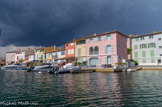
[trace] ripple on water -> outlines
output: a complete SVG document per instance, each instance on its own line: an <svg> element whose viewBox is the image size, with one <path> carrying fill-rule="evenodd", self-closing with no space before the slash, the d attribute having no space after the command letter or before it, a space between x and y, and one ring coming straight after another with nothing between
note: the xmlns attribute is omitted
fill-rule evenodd
<svg viewBox="0 0 162 107"><path fill-rule="evenodd" d="M47 73L29 73L20 71L18 72L8 72L0 71L0 101L33 101L37 102L42 106L86 106L106 106L104 105L111 106L150 106L150 105L154 106L158 106L162 105L161 98L162 100L162 71L141 71L129 73L96 73L70 74L54 75L50 75Z"/></svg>

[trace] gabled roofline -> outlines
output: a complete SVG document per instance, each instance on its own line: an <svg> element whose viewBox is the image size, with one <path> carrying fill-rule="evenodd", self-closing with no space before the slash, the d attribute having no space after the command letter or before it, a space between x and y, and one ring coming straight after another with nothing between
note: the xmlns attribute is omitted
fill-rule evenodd
<svg viewBox="0 0 162 107"><path fill-rule="evenodd" d="M161 34L162 34L162 31L160 32L151 33L142 35L133 36L135 35L131 36L131 38L143 37L152 35Z"/></svg>

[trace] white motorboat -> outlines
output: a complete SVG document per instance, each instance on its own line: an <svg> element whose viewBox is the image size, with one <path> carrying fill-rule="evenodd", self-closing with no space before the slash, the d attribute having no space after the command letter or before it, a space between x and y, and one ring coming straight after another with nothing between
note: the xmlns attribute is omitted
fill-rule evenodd
<svg viewBox="0 0 162 107"><path fill-rule="evenodd" d="M24 71L25 70L26 72L27 68L25 66L19 65L8 65L4 66L0 69L7 71Z"/></svg>
<svg viewBox="0 0 162 107"><path fill-rule="evenodd" d="M44 65L40 66L35 66L29 69L28 70L28 71L41 72L48 72L52 70L57 66L55 65L56 66L48 65Z"/></svg>

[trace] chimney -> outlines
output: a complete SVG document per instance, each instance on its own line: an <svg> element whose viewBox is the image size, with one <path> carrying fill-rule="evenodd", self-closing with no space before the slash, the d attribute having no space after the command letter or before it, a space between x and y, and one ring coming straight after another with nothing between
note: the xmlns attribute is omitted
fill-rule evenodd
<svg viewBox="0 0 162 107"><path fill-rule="evenodd" d="M93 36L97 36L97 34L95 32Z"/></svg>
<svg viewBox="0 0 162 107"><path fill-rule="evenodd" d="M156 29L155 31L154 29L153 33L157 33Z"/></svg>
<svg viewBox="0 0 162 107"><path fill-rule="evenodd" d="M56 50L56 45L54 45L54 50Z"/></svg>

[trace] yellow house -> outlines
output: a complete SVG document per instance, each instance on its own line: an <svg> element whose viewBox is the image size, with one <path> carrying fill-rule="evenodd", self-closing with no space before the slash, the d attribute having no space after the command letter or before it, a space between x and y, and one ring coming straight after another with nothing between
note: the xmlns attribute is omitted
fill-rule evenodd
<svg viewBox="0 0 162 107"><path fill-rule="evenodd" d="M53 63L54 61L54 54L53 56L54 52L55 51L59 49L55 47L57 46L51 46L53 47L48 47L44 48L44 53L43 62L46 63Z"/></svg>
<svg viewBox="0 0 162 107"><path fill-rule="evenodd" d="M37 50L36 48L35 56L35 60L38 60L39 62L43 62L44 54L44 48L38 48Z"/></svg>
<svg viewBox="0 0 162 107"><path fill-rule="evenodd" d="M75 53L76 61L81 63L85 61L86 61L86 40L84 37L83 39L79 39L75 41L75 45L76 43L75 48Z"/></svg>

